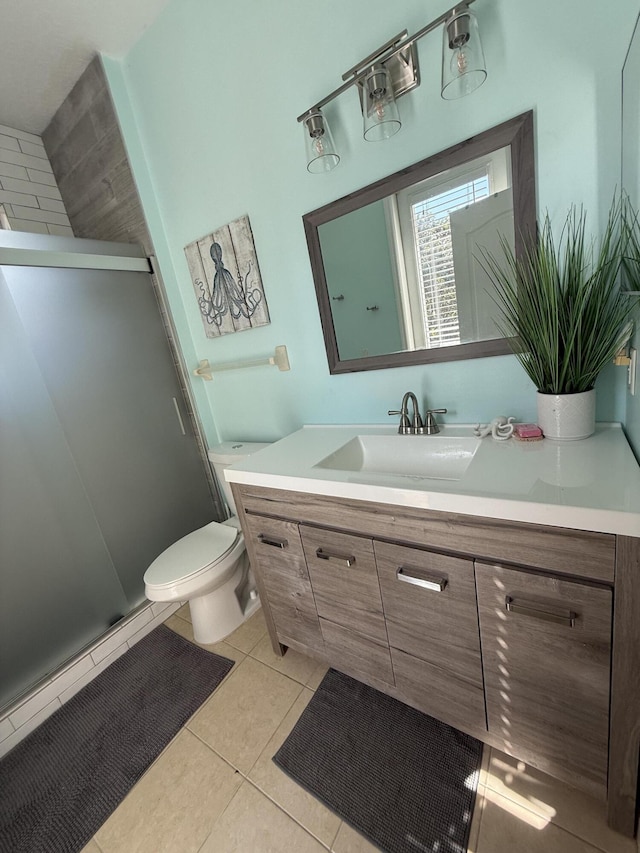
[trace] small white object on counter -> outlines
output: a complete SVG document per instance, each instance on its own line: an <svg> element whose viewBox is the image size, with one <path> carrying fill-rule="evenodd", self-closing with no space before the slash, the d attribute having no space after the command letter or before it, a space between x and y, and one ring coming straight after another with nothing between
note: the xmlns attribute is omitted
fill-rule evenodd
<svg viewBox="0 0 640 853"><path fill-rule="evenodd" d="M506 417L501 415L493 419L490 424L483 426L477 423L474 428L474 434L479 437L483 438L490 434L496 440L501 441L509 439L512 435L514 431L514 425L515 417Z"/></svg>

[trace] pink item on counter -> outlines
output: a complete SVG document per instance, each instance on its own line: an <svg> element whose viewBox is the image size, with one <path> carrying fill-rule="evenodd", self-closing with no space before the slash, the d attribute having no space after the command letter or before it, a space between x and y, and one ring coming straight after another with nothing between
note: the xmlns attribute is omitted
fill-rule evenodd
<svg viewBox="0 0 640 853"><path fill-rule="evenodd" d="M542 437L543 435L542 430L535 424L514 424L514 430L516 435L521 438L529 438Z"/></svg>

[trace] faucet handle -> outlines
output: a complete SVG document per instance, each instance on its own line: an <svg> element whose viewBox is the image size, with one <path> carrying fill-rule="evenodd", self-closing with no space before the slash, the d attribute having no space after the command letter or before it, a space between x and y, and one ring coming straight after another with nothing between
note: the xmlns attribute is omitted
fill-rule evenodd
<svg viewBox="0 0 640 853"><path fill-rule="evenodd" d="M440 432L440 428L434 416L436 414L443 414L447 413L447 408L442 408L440 409L428 409L425 411L424 428L424 433L428 435L436 434Z"/></svg>
<svg viewBox="0 0 640 853"><path fill-rule="evenodd" d="M388 416L400 416L400 423L397 431L401 434L408 434L411 427L411 424L407 412L404 410L388 410Z"/></svg>

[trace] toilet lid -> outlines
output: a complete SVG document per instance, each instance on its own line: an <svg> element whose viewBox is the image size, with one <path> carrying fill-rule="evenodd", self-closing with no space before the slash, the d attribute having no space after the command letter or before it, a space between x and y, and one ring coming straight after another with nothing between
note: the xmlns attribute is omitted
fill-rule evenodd
<svg viewBox="0 0 640 853"><path fill-rule="evenodd" d="M229 551L240 533L235 527L216 522L212 522L178 540L158 556L145 572L144 580L147 585L158 587L175 584L178 580L183 580L215 563Z"/></svg>

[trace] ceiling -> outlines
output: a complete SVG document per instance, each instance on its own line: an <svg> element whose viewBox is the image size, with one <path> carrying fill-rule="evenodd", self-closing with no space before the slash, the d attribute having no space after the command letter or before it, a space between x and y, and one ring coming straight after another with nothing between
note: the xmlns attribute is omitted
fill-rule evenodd
<svg viewBox="0 0 640 853"><path fill-rule="evenodd" d="M95 53L99 51L113 57L122 57L147 29L170 0L0 0L0 124L37 134L41 133Z"/></svg>

